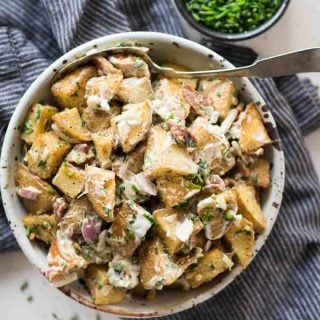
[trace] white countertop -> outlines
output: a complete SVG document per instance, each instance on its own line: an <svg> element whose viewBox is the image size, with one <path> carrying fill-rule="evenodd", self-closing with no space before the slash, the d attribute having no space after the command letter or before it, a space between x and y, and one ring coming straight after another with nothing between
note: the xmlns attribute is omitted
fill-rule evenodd
<svg viewBox="0 0 320 320"><path fill-rule="evenodd" d="M66 297L56 289L49 287L46 281L43 277L28 261L19 250L18 252L0 254L0 292L1 296L0 301L1 320L23 319L24 320L52 320L56 319L63 320L76 320L115 319L115 317L107 316L87 308ZM268 32L253 40L247 41L245 44L254 48L261 55L265 56L311 46L320 46L319 20L320 14L320 5L319 0L292 0L289 8L282 20L273 28ZM306 144L310 153L319 176L320 176L320 129L306 137ZM320 73L311 75L314 83L320 86ZM24 291L20 290L21 285L27 281L29 285ZM28 301L28 297L32 297L33 301Z"/></svg>

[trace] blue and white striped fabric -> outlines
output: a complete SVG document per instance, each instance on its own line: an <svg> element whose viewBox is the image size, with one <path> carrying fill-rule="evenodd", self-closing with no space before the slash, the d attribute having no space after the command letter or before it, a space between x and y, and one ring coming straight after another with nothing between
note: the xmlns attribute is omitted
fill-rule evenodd
<svg viewBox="0 0 320 320"><path fill-rule="evenodd" d="M261 252L247 270L222 292L207 302L186 312L169 317L173 319L320 319L320 189L318 180L303 141L303 135L310 132L320 126L320 105L315 89L309 81L301 82L294 76L275 79L255 80L254 83L271 108L277 122L282 140L286 157L286 181L284 198L279 218L269 239ZM84 42L103 35L132 30L148 30L183 35L169 0L12 0L1 2L0 16L0 135L2 140L11 114L24 91L42 70L53 60L66 51ZM0 217L0 250L18 248L10 232L2 211ZM237 58L237 52L233 50L233 58Z"/></svg>

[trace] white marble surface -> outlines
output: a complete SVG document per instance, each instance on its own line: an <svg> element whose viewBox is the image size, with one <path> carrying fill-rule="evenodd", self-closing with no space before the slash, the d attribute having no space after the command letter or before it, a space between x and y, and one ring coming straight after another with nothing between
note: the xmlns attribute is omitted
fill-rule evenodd
<svg viewBox="0 0 320 320"><path fill-rule="evenodd" d="M43 277L27 260L21 252L0 254L0 320L7 320L19 319L28 320L51 320L56 318L63 320L71 319L76 320L114 319L114 317L108 316L89 309L76 303L71 299L66 297L56 289L49 287L46 281ZM290 7L280 22L272 29L265 34L253 40L247 41L247 45L255 48L260 55L265 56L310 46L320 46L320 37L319 28L320 6L319 0L292 0ZM306 144L309 150L319 176L320 176L320 129L306 137ZM313 82L320 86L320 74L311 75ZM27 281L29 287L23 291L20 290L21 285ZM28 297L32 297L33 301L28 301Z"/></svg>

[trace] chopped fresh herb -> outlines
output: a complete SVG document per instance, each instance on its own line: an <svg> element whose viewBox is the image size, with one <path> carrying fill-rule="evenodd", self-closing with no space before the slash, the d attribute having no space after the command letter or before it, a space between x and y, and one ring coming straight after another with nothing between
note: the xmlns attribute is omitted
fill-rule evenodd
<svg viewBox="0 0 320 320"><path fill-rule="evenodd" d="M99 316L97 313L96 318L96 320L101 320L100 314Z"/></svg>
<svg viewBox="0 0 320 320"><path fill-rule="evenodd" d="M103 285L99 283L98 286L98 290L101 290L103 287Z"/></svg>
<svg viewBox="0 0 320 320"><path fill-rule="evenodd" d="M79 248L75 247L75 252L78 256L79 254L80 256L81 252Z"/></svg>
<svg viewBox="0 0 320 320"><path fill-rule="evenodd" d="M33 127L30 123L26 122L23 127L23 133L24 133L28 135L29 135L34 131Z"/></svg>
<svg viewBox="0 0 320 320"><path fill-rule="evenodd" d="M71 317L70 320L79 320L80 319L78 315L75 315Z"/></svg>
<svg viewBox="0 0 320 320"><path fill-rule="evenodd" d="M224 216L225 219L229 221L234 219L234 212L231 210L230 210L226 212Z"/></svg>
<svg viewBox="0 0 320 320"><path fill-rule="evenodd" d="M58 319L58 316L54 313L52 313L52 317L55 319Z"/></svg>
<svg viewBox="0 0 320 320"><path fill-rule="evenodd" d="M211 270L214 270L215 268L214 264L210 264L209 267Z"/></svg>
<svg viewBox="0 0 320 320"><path fill-rule="evenodd" d="M155 283L155 286L158 287L162 285L164 280L163 279L158 281Z"/></svg>
<svg viewBox="0 0 320 320"><path fill-rule="evenodd" d="M220 98L221 97L221 93L222 92L218 91L216 92L216 96Z"/></svg>
<svg viewBox="0 0 320 320"><path fill-rule="evenodd" d="M63 267L65 266L65 262L64 261L60 263L60 266Z"/></svg>
<svg viewBox="0 0 320 320"><path fill-rule="evenodd" d="M123 183L119 185L119 190L121 191L125 190L125 184Z"/></svg>
<svg viewBox="0 0 320 320"><path fill-rule="evenodd" d="M249 0L185 0L185 4L187 9L195 20L200 23L213 30L225 33L234 34L241 33L255 29L273 16L279 8L283 0L262 0L264 1Z"/></svg>
<svg viewBox="0 0 320 320"><path fill-rule="evenodd" d="M201 218L202 222L206 223L212 220L213 219L213 215L211 211L208 209L207 208L201 216Z"/></svg>
<svg viewBox="0 0 320 320"><path fill-rule="evenodd" d="M258 179L257 176L251 176L251 179L254 184L257 184L258 183Z"/></svg>
<svg viewBox="0 0 320 320"><path fill-rule="evenodd" d="M131 188L135 193L139 193L140 191L135 184L131 184Z"/></svg>
<svg viewBox="0 0 320 320"><path fill-rule="evenodd" d="M128 201L127 204L130 210L135 211L134 202L135 201Z"/></svg>
<svg viewBox="0 0 320 320"><path fill-rule="evenodd" d="M30 302L31 302L35 299L32 298L34 297L30 295L30 296L27 297L27 301Z"/></svg>
<svg viewBox="0 0 320 320"><path fill-rule="evenodd" d="M174 114L172 113L171 112L167 118L167 120L174 119Z"/></svg>
<svg viewBox="0 0 320 320"><path fill-rule="evenodd" d="M82 119L81 122L81 127L85 127L86 125L86 121Z"/></svg>
<svg viewBox="0 0 320 320"><path fill-rule="evenodd" d="M134 62L134 66L135 68L139 68L143 66L143 62L142 59L138 58L136 58Z"/></svg>
<svg viewBox="0 0 320 320"><path fill-rule="evenodd" d="M68 172L65 174L69 177L72 177L76 174L73 172Z"/></svg>
<svg viewBox="0 0 320 320"><path fill-rule="evenodd" d="M144 217L148 220L150 220L148 221L152 224L155 222L153 217L149 214L145 214L147 213L143 214Z"/></svg>
<svg viewBox="0 0 320 320"><path fill-rule="evenodd" d="M189 202L185 199L181 200L180 200L177 205L174 206L175 209L181 209L181 210L185 209L185 208L188 203Z"/></svg>
<svg viewBox="0 0 320 320"><path fill-rule="evenodd" d="M251 229L249 226L245 226L243 229L243 230L246 234L250 235L252 230Z"/></svg>
<svg viewBox="0 0 320 320"><path fill-rule="evenodd" d="M196 143L193 140L191 136L192 135L186 134L184 137L184 141L183 141L185 146L191 148L192 148L196 147Z"/></svg>
<svg viewBox="0 0 320 320"><path fill-rule="evenodd" d="M40 160L38 163L38 167L41 167L42 169L46 169L47 163L48 162L44 160Z"/></svg>
<svg viewBox="0 0 320 320"><path fill-rule="evenodd" d="M193 190L199 190L203 187L201 185L190 183L192 182L188 182L186 185L187 188Z"/></svg>
<svg viewBox="0 0 320 320"><path fill-rule="evenodd" d="M72 97L78 97L78 91L76 91L74 92L69 96Z"/></svg>
<svg viewBox="0 0 320 320"><path fill-rule="evenodd" d="M131 241L129 240L135 237L134 233L130 230L127 230L127 232L125 236L124 237L125 242L128 243Z"/></svg>
<svg viewBox="0 0 320 320"><path fill-rule="evenodd" d="M130 225L134 224L135 220L129 220L129 223Z"/></svg>
<svg viewBox="0 0 320 320"><path fill-rule="evenodd" d="M41 110L39 105L37 105L35 113L35 119L38 120L40 119L41 114Z"/></svg>
<svg viewBox="0 0 320 320"><path fill-rule="evenodd" d="M123 266L120 264L117 265L112 268L117 272L120 273L123 271Z"/></svg>
<svg viewBox="0 0 320 320"><path fill-rule="evenodd" d="M56 195L56 191L52 188L50 188L46 191L48 191L48 193L52 195Z"/></svg>
<svg viewBox="0 0 320 320"><path fill-rule="evenodd" d="M27 226L26 229L26 236L29 238L32 233L34 233L34 228L33 227Z"/></svg>
<svg viewBox="0 0 320 320"><path fill-rule="evenodd" d="M103 208L104 212L106 215L110 215L111 213L111 208L110 210L109 206L105 205Z"/></svg>
<svg viewBox="0 0 320 320"><path fill-rule="evenodd" d="M25 291L28 287L29 285L27 281L23 283L20 288L21 291Z"/></svg>
<svg viewBox="0 0 320 320"><path fill-rule="evenodd" d="M80 84L81 83L77 82L76 83L77 88L76 91L75 91L69 96L72 97L78 97L78 92L80 89Z"/></svg>

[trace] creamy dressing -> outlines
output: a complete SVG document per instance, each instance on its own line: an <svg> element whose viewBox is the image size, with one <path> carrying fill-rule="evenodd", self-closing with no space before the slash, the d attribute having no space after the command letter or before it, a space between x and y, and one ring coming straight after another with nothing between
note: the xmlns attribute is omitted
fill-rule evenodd
<svg viewBox="0 0 320 320"><path fill-rule="evenodd" d="M176 228L175 234L178 239L183 242L187 242L189 239L193 231L194 225L192 221L188 219L186 219L180 224L178 224L178 226Z"/></svg>
<svg viewBox="0 0 320 320"><path fill-rule="evenodd" d="M210 197L206 198L198 202L197 207L197 212L200 213L204 208L212 206L215 204L215 199L211 198L213 197Z"/></svg>
<svg viewBox="0 0 320 320"><path fill-rule="evenodd" d="M113 260L109 263L108 276L108 281L116 287L131 289L137 286L139 282L140 266L136 264L129 258L124 258L119 255L114 255Z"/></svg>
<svg viewBox="0 0 320 320"><path fill-rule="evenodd" d="M234 264L232 260L225 254L222 255L222 260L226 266L227 266L230 271L231 269L232 268Z"/></svg>

